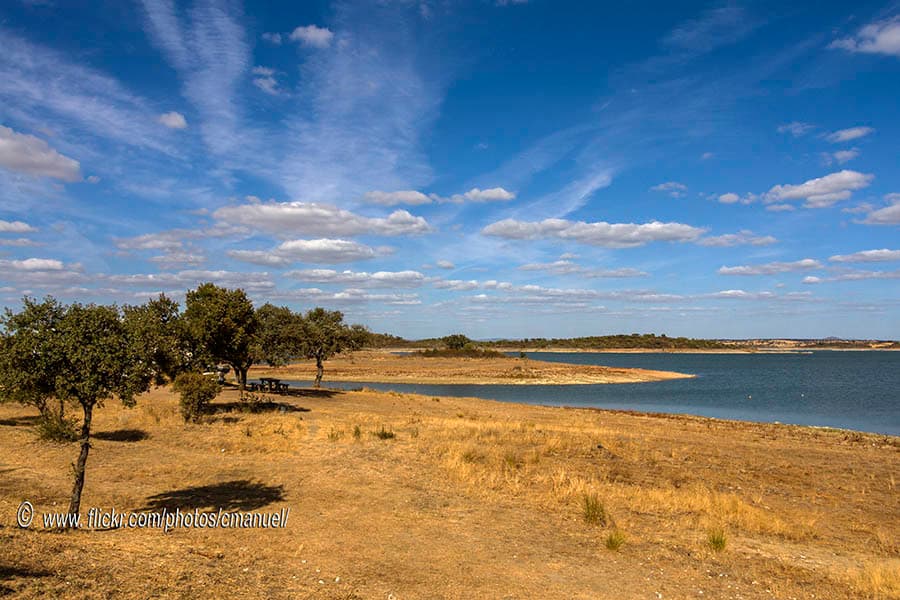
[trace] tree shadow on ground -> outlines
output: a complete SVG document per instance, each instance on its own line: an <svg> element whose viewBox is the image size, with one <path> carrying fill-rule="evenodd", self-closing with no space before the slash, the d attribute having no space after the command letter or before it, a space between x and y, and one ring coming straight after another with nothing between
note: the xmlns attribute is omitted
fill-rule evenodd
<svg viewBox="0 0 900 600"><path fill-rule="evenodd" d="M275 502L284 500L284 486L270 486L263 483L246 480L235 480L226 482L200 486L196 486L165 492L148 497L146 506L141 511L166 509L173 512L176 508L183 511L197 509L220 509L230 511L245 511L258 509Z"/></svg>
<svg viewBox="0 0 900 600"><path fill-rule="evenodd" d="M8 426L13 427L17 426L34 425L40 420L40 416L36 415L14 417L6 419L0 419L0 426Z"/></svg>
<svg viewBox="0 0 900 600"><path fill-rule="evenodd" d="M14 594L16 591L14 588L4 585L4 582L9 582L14 579L19 578L24 578L33 579L51 576L51 572L45 570L28 568L19 566L0 563L0 597Z"/></svg>
<svg viewBox="0 0 900 600"><path fill-rule="evenodd" d="M92 435L95 438L101 440L117 442L136 442L145 440L150 437L146 431L139 429L121 429L116 431L98 432Z"/></svg>

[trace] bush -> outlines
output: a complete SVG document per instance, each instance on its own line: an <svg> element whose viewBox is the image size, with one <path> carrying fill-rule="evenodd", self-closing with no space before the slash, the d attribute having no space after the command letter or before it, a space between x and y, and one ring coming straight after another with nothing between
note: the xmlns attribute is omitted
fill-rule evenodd
<svg viewBox="0 0 900 600"><path fill-rule="evenodd" d="M209 403L216 397L220 390L219 384L213 378L197 373L182 373L175 378L173 389L180 394L180 410L185 422L197 422L207 408Z"/></svg>
<svg viewBox="0 0 900 600"><path fill-rule="evenodd" d="M39 439L46 441L64 443L77 441L79 438L79 434L76 428L76 420L66 418L52 412L41 416L36 425L36 429Z"/></svg>
<svg viewBox="0 0 900 600"><path fill-rule="evenodd" d="M605 540L605 547L612 551L618 551L625 541L625 536L620 530L614 530L608 534Z"/></svg>

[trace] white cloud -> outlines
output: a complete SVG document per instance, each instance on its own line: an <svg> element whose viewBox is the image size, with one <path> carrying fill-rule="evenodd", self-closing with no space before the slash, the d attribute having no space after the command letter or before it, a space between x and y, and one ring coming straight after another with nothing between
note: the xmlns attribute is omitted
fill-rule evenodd
<svg viewBox="0 0 900 600"><path fill-rule="evenodd" d="M160 268L166 269L170 269L178 267L193 266L198 266L206 262L206 256L201 253L195 253L178 250L177 251L167 252L164 254L151 257L149 261L159 265Z"/></svg>
<svg viewBox="0 0 900 600"><path fill-rule="evenodd" d="M801 137L816 127L812 124L796 121L778 126L777 131L780 133L789 133L795 137Z"/></svg>
<svg viewBox="0 0 900 600"><path fill-rule="evenodd" d="M334 36L333 32L326 28L321 28L315 25L296 27L289 36L291 41L299 42L305 46L320 48L324 48L329 46Z"/></svg>
<svg viewBox="0 0 900 600"><path fill-rule="evenodd" d="M741 245L745 245L762 246L776 243L777 239L772 236L755 236L751 230L742 230L735 234L725 234L717 236L709 236L701 238L697 242L699 245L713 247L729 247Z"/></svg>
<svg viewBox="0 0 900 600"><path fill-rule="evenodd" d="M374 294L364 290L352 288L337 292L327 292L317 288L299 289L265 293L268 299L304 301L319 304L358 304L372 302L401 306L422 304L417 294Z"/></svg>
<svg viewBox="0 0 900 600"><path fill-rule="evenodd" d="M18 271L59 271L64 269L64 265L61 261L54 259L29 258L22 260L0 260L0 264L3 268Z"/></svg>
<svg viewBox="0 0 900 600"><path fill-rule="evenodd" d="M681 242L694 241L704 233L705 229L674 222L666 223L655 221L644 224L570 221L562 219L546 219L542 221L531 222L506 219L489 225L481 231L485 235L518 240L555 239L569 240L595 246L618 248L637 247L656 241L672 241Z"/></svg>
<svg viewBox="0 0 900 600"><path fill-rule="evenodd" d="M431 204L432 199L428 196L421 192L413 190L394 191L392 192L372 191L365 194L365 198L371 203L386 206L391 206L400 204L413 205Z"/></svg>
<svg viewBox="0 0 900 600"><path fill-rule="evenodd" d="M160 115L158 121L167 127L173 129L185 129L188 125L184 116L180 112L172 111Z"/></svg>
<svg viewBox="0 0 900 600"><path fill-rule="evenodd" d="M862 251L846 255L837 255L829 257L829 261L844 263L867 262L876 262L900 260L900 250L878 249Z"/></svg>
<svg viewBox="0 0 900 600"><path fill-rule="evenodd" d="M782 203L780 204L771 204L766 206L766 210L773 212L787 212L796 210L796 206L789 204Z"/></svg>
<svg viewBox="0 0 900 600"><path fill-rule="evenodd" d="M341 272L329 269L310 269L285 272L286 277L306 282L332 284L340 284L361 285L373 287L413 287L421 285L425 281L425 277L422 273L413 270L397 271L380 271L372 273L364 272L355 272L347 270Z"/></svg>
<svg viewBox="0 0 900 600"><path fill-rule="evenodd" d="M869 212L863 222L867 224L886 225L896 225L900 224L900 193L892 193L885 195L885 199L892 204L885 207Z"/></svg>
<svg viewBox="0 0 900 600"><path fill-rule="evenodd" d="M404 210L393 211L387 218L372 218L359 215L332 205L300 202L271 202L259 202L220 208L213 213L214 218L222 222L234 223L282 236L299 234L352 236L365 234L391 236L423 234L432 230L424 218L415 216Z"/></svg>
<svg viewBox="0 0 900 600"><path fill-rule="evenodd" d="M95 175L92 175L88 177L87 176L86 181L91 184L95 184L100 183L101 179L100 177Z"/></svg>
<svg viewBox="0 0 900 600"><path fill-rule="evenodd" d="M0 125L0 166L15 171L35 176L48 177L69 182L81 181L80 166L79 162L61 154L49 146L45 141L31 135L18 133L7 127Z"/></svg>
<svg viewBox="0 0 900 600"><path fill-rule="evenodd" d="M759 198L756 194L749 193L742 197L735 193L730 192L719 195L717 199L720 203L727 204L741 203L742 204L750 204L754 202Z"/></svg>
<svg viewBox="0 0 900 600"><path fill-rule="evenodd" d="M705 152L701 155L700 159L705 161L706 160L712 159L715 155L714 153L710 152Z"/></svg>
<svg viewBox="0 0 900 600"><path fill-rule="evenodd" d="M164 289L175 287L185 289L190 288L205 282L210 282L227 287L239 287L251 292L269 291L274 289L275 285L268 273L243 272L220 270L184 270L174 273L111 275L105 277L106 281L119 285L157 288Z"/></svg>
<svg viewBox="0 0 900 600"><path fill-rule="evenodd" d="M826 165L830 165L834 163L843 164L858 157L860 153L859 148L850 148L852 149L838 151L831 153L822 153L823 161Z"/></svg>
<svg viewBox="0 0 900 600"><path fill-rule="evenodd" d="M788 262L774 262L758 265L726 267L725 265L718 270L718 274L729 275L739 275L746 276L767 275L808 270L813 269L821 269L822 265L819 261L807 258L798 261Z"/></svg>
<svg viewBox="0 0 900 600"><path fill-rule="evenodd" d="M682 197L686 194L688 187L680 182L670 181L656 185L650 188L653 191L668 193L671 197L678 198Z"/></svg>
<svg viewBox="0 0 900 600"><path fill-rule="evenodd" d="M18 238L12 239L0 238L0 246L5 247L29 247L38 246L39 244L30 239L24 238Z"/></svg>
<svg viewBox="0 0 900 600"><path fill-rule="evenodd" d="M265 32L261 34L261 38L265 41L270 43L274 45L281 45L282 41L282 34L275 32Z"/></svg>
<svg viewBox="0 0 900 600"><path fill-rule="evenodd" d="M830 44L829 48L843 49L851 52L881 54L890 55L900 57L900 17L895 17L890 19L874 22L861 28L854 36L837 40Z"/></svg>
<svg viewBox="0 0 900 600"><path fill-rule="evenodd" d="M803 279L802 283L807 284L817 284L827 282L862 281L873 280L889 280L900 279L900 270L888 271L854 270L844 270L835 275L824 278L814 277L807 277Z"/></svg>
<svg viewBox="0 0 900 600"><path fill-rule="evenodd" d="M252 69L252 73L258 77L253 78L253 84L263 91L271 95L278 95L280 92L275 75L275 70L267 67L257 66Z"/></svg>
<svg viewBox="0 0 900 600"><path fill-rule="evenodd" d="M294 262L318 263L331 264L370 259L391 252L388 248L375 248L352 241L337 239L314 239L310 240L293 240L285 241L272 251L243 250L231 250L227 254L236 260L270 266L285 266Z"/></svg>
<svg viewBox="0 0 900 600"><path fill-rule="evenodd" d="M442 269L450 270L456 268L453 262L446 260L439 260L436 262L436 266Z"/></svg>
<svg viewBox="0 0 900 600"><path fill-rule="evenodd" d="M641 277L649 275L645 272L630 268L606 269L594 269L585 267L577 264L569 260L560 260L549 263L530 263L520 266L518 270L529 271L541 271L556 275L577 275L581 277L592 278L620 278Z"/></svg>
<svg viewBox="0 0 900 600"><path fill-rule="evenodd" d="M473 290L478 288L478 281L474 280L465 281L461 280L438 280L433 283L434 287L442 289L446 289L454 291L466 291Z"/></svg>
<svg viewBox="0 0 900 600"><path fill-rule="evenodd" d="M836 131L826 136L827 140L832 143L841 143L861 138L870 134L875 131L873 128L865 126L854 127Z"/></svg>
<svg viewBox="0 0 900 600"><path fill-rule="evenodd" d="M0 220L0 233L31 233L37 231L37 229L27 223L20 221L10 221Z"/></svg>
<svg viewBox="0 0 900 600"><path fill-rule="evenodd" d="M510 201L517 196L513 193L508 191L501 187L494 187L496 188L484 189L474 188L462 194L456 194L448 198L442 200L447 202L456 203L462 203L466 201L477 202Z"/></svg>
<svg viewBox="0 0 900 600"><path fill-rule="evenodd" d="M782 200L805 200L804 206L808 208L822 208L832 206L835 202L850 198L852 191L862 189L868 186L875 177L870 174L865 174L850 170L843 170L823 177L810 180L798 185L777 185L771 188L765 197L765 202L774 202Z"/></svg>

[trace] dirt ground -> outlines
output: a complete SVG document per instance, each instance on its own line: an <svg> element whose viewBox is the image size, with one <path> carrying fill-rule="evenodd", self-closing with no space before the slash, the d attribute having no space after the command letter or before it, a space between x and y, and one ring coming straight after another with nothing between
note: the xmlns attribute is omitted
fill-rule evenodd
<svg viewBox="0 0 900 600"><path fill-rule="evenodd" d="M16 405L0 405L0 594L15 598L320 598L324 599L513 598L825 598L900 598L900 496L897 489L900 438L778 425L760 425L700 418L507 404L474 399L436 398L395 393L312 391L274 397L251 413L234 391L223 392L202 424L183 424L171 391L164 387L141 397L133 410L111 402L95 412L96 437L88 462L82 508L129 510L278 510L290 508L287 526L279 529L124 529L57 532L40 527L43 512L66 510L77 445L40 443L32 430L36 412ZM33 503L39 518L29 530L16 527L16 509L24 499ZM606 516L586 523L585 498L598 500ZM724 550L713 550L710 534L724 535ZM614 532L625 537L618 550L606 547Z"/></svg>
<svg viewBox="0 0 900 600"><path fill-rule="evenodd" d="M400 355L384 351L361 351L350 354L337 356L325 362L325 381L361 381L389 383L455 384L578 384L631 383L691 377L693 375L665 371L568 364L516 358L490 358L426 357L414 355ZM305 361L278 368L255 366L250 373L250 377L268 376L296 380L312 380L315 375L315 362Z"/></svg>

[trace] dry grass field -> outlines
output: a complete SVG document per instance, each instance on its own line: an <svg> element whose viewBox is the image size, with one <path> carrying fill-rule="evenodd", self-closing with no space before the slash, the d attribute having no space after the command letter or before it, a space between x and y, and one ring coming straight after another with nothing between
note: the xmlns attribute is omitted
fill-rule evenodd
<svg viewBox="0 0 900 600"><path fill-rule="evenodd" d="M65 509L77 446L40 443L33 432L34 411L14 405L0 406L0 596L103 598L526 598L900 598L900 442L899 438L777 425L761 425L697 418L505 404L474 399L436 398L393 393L310 391L275 398L268 411L242 411L236 391L225 391L204 423L184 425L179 416L176 397L165 387L142 396L133 410L112 403L95 412L96 439L89 459L82 508L129 510L168 508L291 510L285 529L84 530L61 532L15 526L16 507L27 498L39 512Z"/></svg>
<svg viewBox="0 0 900 600"><path fill-rule="evenodd" d="M414 354L404 355L375 350L339 355L325 363L325 381L361 381L391 383L466 384L593 384L645 382L692 377L692 375L666 371L559 363L517 358L492 358L426 357ZM269 376L287 379L310 380L315 371L314 362L307 361L276 368L256 366L251 370L250 377Z"/></svg>

